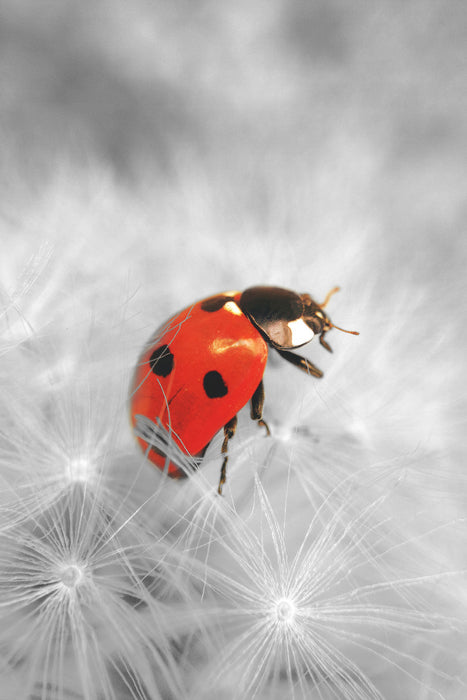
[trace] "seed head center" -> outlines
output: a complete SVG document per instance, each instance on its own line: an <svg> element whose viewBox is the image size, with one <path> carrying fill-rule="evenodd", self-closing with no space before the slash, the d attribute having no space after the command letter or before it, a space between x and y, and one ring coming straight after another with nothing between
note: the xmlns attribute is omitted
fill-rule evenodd
<svg viewBox="0 0 467 700"><path fill-rule="evenodd" d="M284 623L290 623L294 620L296 612L296 606L293 600L286 598L282 598L276 602L275 610L278 621Z"/></svg>
<svg viewBox="0 0 467 700"><path fill-rule="evenodd" d="M83 568L76 564L68 564L61 569L60 573L60 577L61 583L65 586L69 588L76 588L81 582L84 577L84 573Z"/></svg>

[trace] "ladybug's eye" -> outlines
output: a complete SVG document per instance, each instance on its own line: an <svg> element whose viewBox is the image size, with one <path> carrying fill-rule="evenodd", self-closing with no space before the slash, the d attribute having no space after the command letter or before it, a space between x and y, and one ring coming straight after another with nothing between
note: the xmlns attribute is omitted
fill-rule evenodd
<svg viewBox="0 0 467 700"><path fill-rule="evenodd" d="M306 324L310 327L314 334L320 334L323 330L325 324L323 317L318 317L316 313L314 316L306 317Z"/></svg>
<svg viewBox="0 0 467 700"><path fill-rule="evenodd" d="M330 320L322 310L321 306L314 301L308 294L303 294L301 297L304 303L304 319L307 324L315 334L320 334L324 331L329 329L331 326Z"/></svg>

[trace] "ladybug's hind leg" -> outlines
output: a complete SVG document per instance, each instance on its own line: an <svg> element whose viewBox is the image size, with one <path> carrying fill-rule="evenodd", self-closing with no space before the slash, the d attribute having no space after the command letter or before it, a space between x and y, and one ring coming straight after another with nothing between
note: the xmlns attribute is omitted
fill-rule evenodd
<svg viewBox="0 0 467 700"><path fill-rule="evenodd" d="M226 480L226 468L228 460L228 443L230 439L234 436L236 430L237 424L237 416L235 415L224 427L224 439L221 450L221 454L225 455L223 461L221 469L220 478L218 487L218 491L219 495L222 495L222 488Z"/></svg>
<svg viewBox="0 0 467 700"><path fill-rule="evenodd" d="M268 437L270 434L270 430L267 424L262 417L262 412L265 398L263 382L261 380L251 399L251 407L250 414L252 420L256 420L260 426L264 426L266 429Z"/></svg>

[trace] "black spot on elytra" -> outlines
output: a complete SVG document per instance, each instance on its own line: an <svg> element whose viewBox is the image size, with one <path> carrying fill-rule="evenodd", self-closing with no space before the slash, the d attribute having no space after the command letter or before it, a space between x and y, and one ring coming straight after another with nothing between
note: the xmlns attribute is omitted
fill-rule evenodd
<svg viewBox="0 0 467 700"><path fill-rule="evenodd" d="M215 312L221 309L228 301L232 301L233 297L225 295L217 295L207 299L201 303L201 309L208 312Z"/></svg>
<svg viewBox="0 0 467 700"><path fill-rule="evenodd" d="M223 377L219 372L215 371L210 371L205 374L203 381L203 386L206 394L208 398L219 398L225 396L228 392L228 388L224 381Z"/></svg>
<svg viewBox="0 0 467 700"><path fill-rule="evenodd" d="M174 356L171 352L169 347L167 344L163 344L154 350L150 357L149 362L150 367L153 373L159 376L166 377L171 373L174 365Z"/></svg>

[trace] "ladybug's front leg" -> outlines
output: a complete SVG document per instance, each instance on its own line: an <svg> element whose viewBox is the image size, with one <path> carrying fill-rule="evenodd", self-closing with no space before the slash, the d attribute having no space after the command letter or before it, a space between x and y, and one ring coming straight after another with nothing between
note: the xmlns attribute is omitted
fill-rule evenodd
<svg viewBox="0 0 467 700"><path fill-rule="evenodd" d="M234 436L236 430L237 424L237 416L235 415L224 427L224 439L221 450L221 453L225 455L222 465L221 470L219 483L218 487L218 491L219 495L222 495L222 488L226 480L226 468L228 460L228 443L230 439Z"/></svg>
<svg viewBox="0 0 467 700"><path fill-rule="evenodd" d="M262 380L261 380L251 399L251 408L250 413L252 420L258 421L258 425L264 426L266 429L268 437L270 434L270 430L267 424L262 417L262 413L264 402L265 395L264 394L264 388Z"/></svg>
<svg viewBox="0 0 467 700"><path fill-rule="evenodd" d="M323 377L323 372L320 370L307 359L288 350L284 349L274 346L278 353L286 360L290 362L296 366L303 371L316 377L319 378Z"/></svg>

